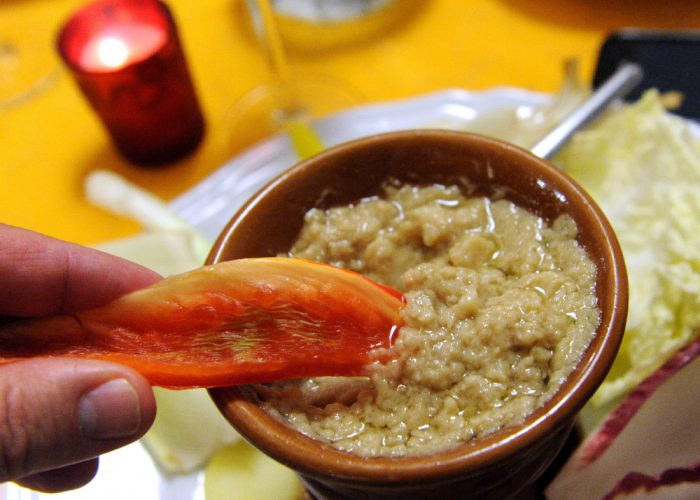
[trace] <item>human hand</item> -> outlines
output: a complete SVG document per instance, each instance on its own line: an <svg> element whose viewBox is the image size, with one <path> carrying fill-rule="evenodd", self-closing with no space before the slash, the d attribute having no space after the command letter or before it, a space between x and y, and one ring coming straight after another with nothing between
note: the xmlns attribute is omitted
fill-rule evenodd
<svg viewBox="0 0 700 500"><path fill-rule="evenodd" d="M155 401L151 387L143 377L132 369L114 363L66 358L26 360L0 367L0 482L13 481L36 490L54 492L77 488L89 482L96 473L99 455L125 445L141 437L151 425L155 416ZM35 317L74 312L103 304L125 293L148 285L158 280L158 275L140 266L98 251L53 239L30 231L0 224L0 322L7 317Z"/></svg>

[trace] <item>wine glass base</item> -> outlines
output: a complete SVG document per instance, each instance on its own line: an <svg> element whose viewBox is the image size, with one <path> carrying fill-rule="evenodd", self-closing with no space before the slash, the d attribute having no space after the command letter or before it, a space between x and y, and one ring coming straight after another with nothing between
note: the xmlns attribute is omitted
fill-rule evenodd
<svg viewBox="0 0 700 500"><path fill-rule="evenodd" d="M53 20L50 15L51 2L13 2L0 2L0 112L16 108L29 102L55 85L61 75L60 66L53 49Z"/></svg>
<svg viewBox="0 0 700 500"><path fill-rule="evenodd" d="M231 105L225 115L222 129L224 146L228 154L232 154L273 135L284 132L286 125L292 122L309 123L322 117L330 115L365 102L361 93L346 82L327 75L304 73L294 73L288 82L279 82L273 81L262 84L252 89Z"/></svg>

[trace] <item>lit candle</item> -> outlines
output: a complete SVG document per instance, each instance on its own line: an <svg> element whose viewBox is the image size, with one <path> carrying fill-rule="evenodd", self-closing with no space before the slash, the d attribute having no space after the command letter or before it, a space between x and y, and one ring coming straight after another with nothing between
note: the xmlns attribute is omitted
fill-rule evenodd
<svg viewBox="0 0 700 500"><path fill-rule="evenodd" d="M81 9L66 24L58 37L58 49L81 89L109 132L117 147L126 158L137 164L153 165L171 162L191 152L200 143L204 129L204 123L171 13L160 0L100 0Z"/></svg>
<svg viewBox="0 0 700 500"><path fill-rule="evenodd" d="M166 35L163 31L147 25L136 25L132 26L123 26L118 30L114 29L110 32L100 33L87 42L80 58L82 66L88 71L100 72L111 71L144 59L157 51L166 42Z"/></svg>

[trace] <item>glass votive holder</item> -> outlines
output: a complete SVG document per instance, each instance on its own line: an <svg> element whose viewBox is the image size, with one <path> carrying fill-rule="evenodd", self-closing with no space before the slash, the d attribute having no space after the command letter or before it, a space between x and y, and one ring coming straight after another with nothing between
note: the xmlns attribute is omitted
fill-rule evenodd
<svg viewBox="0 0 700 500"><path fill-rule="evenodd" d="M160 165L179 160L193 151L200 143L204 133L205 124L186 62L173 17L167 6L161 0L98 0L81 8L68 20L59 33L57 43L58 50L81 90L109 133L118 150L130 162L141 165Z"/></svg>

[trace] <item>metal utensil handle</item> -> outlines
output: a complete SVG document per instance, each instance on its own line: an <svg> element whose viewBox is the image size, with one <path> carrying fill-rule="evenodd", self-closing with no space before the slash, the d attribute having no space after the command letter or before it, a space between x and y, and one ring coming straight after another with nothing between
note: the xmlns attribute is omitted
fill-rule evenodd
<svg viewBox="0 0 700 500"><path fill-rule="evenodd" d="M542 138L536 145L531 148L531 152L541 158L547 159L557 152L574 132L588 123L599 114L615 99L625 96L639 84L643 76L643 71L640 65L628 62L620 65L616 72L612 75L575 110Z"/></svg>

